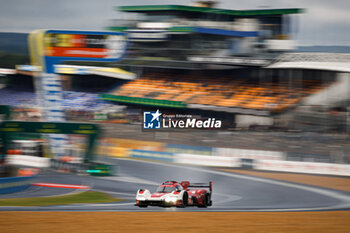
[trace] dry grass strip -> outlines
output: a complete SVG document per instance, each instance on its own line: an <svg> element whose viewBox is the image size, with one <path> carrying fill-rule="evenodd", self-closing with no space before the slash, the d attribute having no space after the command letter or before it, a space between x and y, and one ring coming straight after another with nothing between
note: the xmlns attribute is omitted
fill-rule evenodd
<svg viewBox="0 0 350 233"><path fill-rule="evenodd" d="M75 233L126 232L192 232L215 232L219 233L224 232L246 233L250 232L269 233L275 233L279 232L288 233L337 232L342 233L349 232L350 226L350 211L335 211L331 212L283 212L279 213L273 212L235 212L231 213L221 212L126 212L0 212L0 232L7 233L39 233L43 232L56 233L66 232Z"/></svg>

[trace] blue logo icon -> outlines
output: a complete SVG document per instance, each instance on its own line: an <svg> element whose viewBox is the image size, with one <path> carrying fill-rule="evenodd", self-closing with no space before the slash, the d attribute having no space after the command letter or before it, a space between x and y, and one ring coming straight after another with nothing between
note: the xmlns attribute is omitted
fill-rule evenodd
<svg viewBox="0 0 350 233"><path fill-rule="evenodd" d="M160 110L155 111L157 112L144 112L143 115L143 128L146 129L157 129L161 128L161 114L163 114L158 111Z"/></svg>

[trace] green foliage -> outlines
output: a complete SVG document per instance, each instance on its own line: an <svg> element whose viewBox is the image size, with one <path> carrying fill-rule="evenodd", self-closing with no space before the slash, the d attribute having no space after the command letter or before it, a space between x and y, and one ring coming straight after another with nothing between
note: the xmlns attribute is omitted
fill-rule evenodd
<svg viewBox="0 0 350 233"><path fill-rule="evenodd" d="M27 43L28 34L26 33L12 33L0 32L0 51L11 54L26 55L28 55L28 41Z"/></svg>
<svg viewBox="0 0 350 233"><path fill-rule="evenodd" d="M0 68L15 68L15 65L24 64L29 64L28 44L27 42L28 34L24 33L4 33L0 32Z"/></svg>
<svg viewBox="0 0 350 233"><path fill-rule="evenodd" d="M23 55L13 54L2 52L0 50L0 68L10 68L14 69L16 65L23 64L29 64L29 58L27 55Z"/></svg>

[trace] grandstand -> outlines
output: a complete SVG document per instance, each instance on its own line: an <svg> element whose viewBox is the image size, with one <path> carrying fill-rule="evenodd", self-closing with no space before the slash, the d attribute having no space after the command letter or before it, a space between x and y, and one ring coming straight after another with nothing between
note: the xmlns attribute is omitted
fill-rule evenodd
<svg viewBox="0 0 350 233"><path fill-rule="evenodd" d="M348 135L350 131L350 79L349 54L293 53L294 43L291 36L291 14L301 13L302 9L272 9L237 11L206 7L166 5L162 6L127 6L118 8L123 12L140 14L137 21L122 21L123 26L113 26L108 29L128 32L129 46L125 57L118 62L106 64L72 63L56 66L54 71L62 77L63 95L64 99L62 105L65 111L66 119L70 121L85 121L98 120L104 130L102 136L113 142L118 141L107 146L107 150L118 154L123 148L140 149L127 144L134 140L144 141L142 149L149 150L160 143L174 144L184 148L193 146L198 147L253 149L284 152L286 160L303 161L349 163L348 149L349 151ZM32 71L18 68L7 74L6 88L0 89L0 104L16 106L12 119L38 121L42 117L39 106L35 100ZM160 109L163 114L188 114L200 119L213 118L222 120L222 130L162 129L152 132L142 131L140 125L143 119L143 111ZM122 146L123 140L128 142Z"/></svg>
<svg viewBox="0 0 350 233"><path fill-rule="evenodd" d="M138 79L130 81L104 95L104 99L142 108L149 106L156 108L171 108L177 111L207 115L223 116L236 126L267 125L271 126L294 117L300 106L313 106L332 102L324 97L332 93L341 97L337 102L349 98L345 78L340 77L339 72L344 72L344 58L340 59L342 69L336 64L331 68L324 62L338 62L336 58L329 59L329 54L317 55L315 61L322 61L316 65L304 62L309 60L307 54L299 55L299 59L292 53L295 48L292 33L293 15L304 13L302 8L284 9L233 10L214 8L216 4L204 6L159 5L124 6L118 8L120 14L130 14L127 20L115 20L108 29L127 32L130 40L129 49L124 59L114 65L134 70L138 75ZM340 96L335 89L340 86L344 89ZM286 62L292 56L294 63ZM133 15L138 15L134 20L130 19ZM295 65L296 59L302 63Z"/></svg>
<svg viewBox="0 0 350 233"><path fill-rule="evenodd" d="M67 76L62 77L65 90L63 92L63 101L62 105L66 111L84 111L93 112L106 111L106 109L115 110L115 104L111 104L103 100L98 94L103 93L120 85L120 81L113 78L111 79L100 77L93 74L84 75L84 81L78 75L70 77L70 81L66 84ZM5 83L0 89L0 105L8 105L19 109L23 108L32 109L40 108L34 89L33 74L32 72L19 70L15 70L6 76L2 77L2 82ZM22 112L28 111L26 110Z"/></svg>
<svg viewBox="0 0 350 233"><path fill-rule="evenodd" d="M301 13L303 9L276 9L246 10L242 11L213 8L215 4L206 5L201 4L194 6L168 5L125 6L117 8L121 13L138 15L137 20L117 21L107 29L127 32L131 41L129 51L123 61L119 62L117 66L127 66L137 70L140 75L139 79L132 81L109 93L105 99L128 103L152 105L159 107L180 107L190 109L199 109L233 113L240 113L245 108L255 115L267 115L280 112L293 107L305 97L319 90L324 85L316 80L304 80L295 82L291 86L287 78L283 79L266 81L257 76L253 77L252 72L258 72L259 77L264 71L258 68L271 63L281 52L289 51L294 48L290 33L291 15Z"/></svg>
<svg viewBox="0 0 350 233"><path fill-rule="evenodd" d="M120 14L131 14L123 20L114 20L110 30L127 32L129 40L129 46L125 57L116 63L104 64L100 67L90 66L61 65L56 67L56 72L62 75L64 94L66 98L64 103L65 109L78 112L91 112L112 109L116 103L128 106L129 111L155 108L168 111L201 115L206 117L213 116L225 119L231 124L229 128L244 128L256 125L275 126L283 121L282 126L295 127L284 122L294 120L310 125L310 116L300 117L301 109L322 105L331 109L349 101L348 55L314 54L301 54L291 53L295 47L292 36L293 16L303 12L303 9L279 9L233 10L214 8L216 4L208 6L157 5L131 6L117 7ZM33 94L16 91L13 96L10 89L6 88L0 91L4 97L0 103L21 106L35 103ZM17 70L17 74L29 75L27 71ZM131 20L132 15L137 15L136 20ZM321 119L319 122L328 122Z"/></svg>
<svg viewBox="0 0 350 233"><path fill-rule="evenodd" d="M218 77L214 79L210 76L180 75L170 75L166 73L150 73L142 78L132 81L111 92L114 95L126 95L132 97L136 97L174 101L181 101L187 104L196 104L217 106L258 110L268 110L272 112L280 112L293 106L307 96L321 90L322 86L321 82L317 80L303 80L293 83L294 87L289 87L288 81L276 82L260 82L256 79L233 78L229 75Z"/></svg>
<svg viewBox="0 0 350 233"><path fill-rule="evenodd" d="M149 65L156 60L161 63L158 65L177 66L171 63L161 64L165 61L175 61L184 63L190 55L212 56L217 55L219 51L229 55L246 54L255 54L259 51L263 51L269 53L273 53L279 51L288 51L295 47L290 35L291 31L290 20L292 14L302 13L303 9L272 9L250 10L231 10L199 6L169 5L146 5L142 6L127 6L119 7L119 14L128 13L137 14L137 20L115 20L112 26L107 29L128 32L129 37L132 42L131 48L133 52L128 54L124 63L131 65L137 65L135 60L142 61L143 65ZM195 68L190 65L186 68ZM124 18L130 18L129 15Z"/></svg>

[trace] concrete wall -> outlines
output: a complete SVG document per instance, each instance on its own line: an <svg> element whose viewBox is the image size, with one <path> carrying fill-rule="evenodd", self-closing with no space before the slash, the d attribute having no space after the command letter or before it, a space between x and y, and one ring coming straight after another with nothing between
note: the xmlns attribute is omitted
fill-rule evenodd
<svg viewBox="0 0 350 233"><path fill-rule="evenodd" d="M268 126L273 125L273 118L271 117L267 117L248 115L243 115L237 114L236 117L236 121L237 127L248 127L251 125L261 125Z"/></svg>

